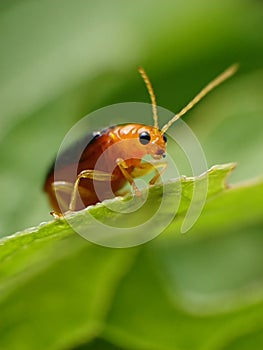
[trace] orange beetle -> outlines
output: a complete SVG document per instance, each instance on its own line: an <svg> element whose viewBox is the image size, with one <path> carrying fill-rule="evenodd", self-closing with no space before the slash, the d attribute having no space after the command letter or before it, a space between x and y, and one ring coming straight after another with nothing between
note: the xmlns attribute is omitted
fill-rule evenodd
<svg viewBox="0 0 263 350"><path fill-rule="evenodd" d="M133 179L154 172L153 176L149 183L154 184L165 170L167 166L166 162L162 160L165 156L167 139L165 133L171 125L188 111L206 95L211 90L233 74L237 68L235 64L222 73L197 94L195 98L190 102L166 124L160 129L158 125L157 105L152 86L148 77L143 69L139 68L148 90L152 103L154 126L139 124L131 124L112 126L101 131L87 136L58 156L56 167L54 163L45 180L44 189L48 196L54 210L51 214L58 218L65 212L78 210L101 201L121 194L120 192L128 181L136 195L141 195ZM141 160L146 154L159 162L152 163Z"/></svg>

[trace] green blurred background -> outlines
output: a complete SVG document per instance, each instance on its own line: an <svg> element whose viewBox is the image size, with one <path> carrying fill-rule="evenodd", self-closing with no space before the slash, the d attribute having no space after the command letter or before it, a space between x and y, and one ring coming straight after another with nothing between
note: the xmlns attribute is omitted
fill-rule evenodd
<svg viewBox="0 0 263 350"><path fill-rule="evenodd" d="M145 67L154 85L159 105L176 112L204 85L232 63L240 62L240 69L237 75L211 94L184 118L196 134L205 151L209 166L218 163L237 161L239 166L231 178L232 182L247 180L263 174L262 152L263 148L263 6L261 1L249 0L151 1L147 0L121 1L84 1L24 0L20 1L1 1L0 8L0 126L0 163L1 167L0 180L1 205L0 218L0 235L3 236L50 219L48 202L42 191L42 185L47 171L65 134L74 123L93 110L114 103L130 101L149 101L148 95L137 71L139 65Z"/></svg>

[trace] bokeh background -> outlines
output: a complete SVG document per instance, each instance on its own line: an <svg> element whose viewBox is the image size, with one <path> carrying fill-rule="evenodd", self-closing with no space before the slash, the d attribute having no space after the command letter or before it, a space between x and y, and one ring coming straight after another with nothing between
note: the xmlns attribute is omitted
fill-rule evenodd
<svg viewBox="0 0 263 350"><path fill-rule="evenodd" d="M49 219L49 206L42 190L43 180L65 134L74 123L91 111L109 104L131 101L149 101L148 95L137 71L139 65L144 66L153 81L159 105L176 112L204 85L233 62L240 62L240 69L237 75L210 95L184 118L196 134L204 149L209 165L225 162L238 161L238 167L230 181L235 182L254 178L263 173L262 151L263 147L263 32L262 28L263 14L263 3L257 0L185 1L120 1L76 1L64 0L16 1L1 1L0 10L0 163L1 170L0 177L1 208L0 213L0 235L5 235ZM105 122L106 126L110 125L110 120Z"/></svg>

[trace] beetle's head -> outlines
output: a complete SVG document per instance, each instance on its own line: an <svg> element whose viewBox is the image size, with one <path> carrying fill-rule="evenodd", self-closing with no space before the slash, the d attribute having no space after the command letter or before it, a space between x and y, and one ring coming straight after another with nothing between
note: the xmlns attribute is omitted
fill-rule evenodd
<svg viewBox="0 0 263 350"><path fill-rule="evenodd" d="M137 134L141 149L145 151L143 152L150 155L155 159L160 159L165 157L167 139L165 135L158 129L154 127L150 126L143 126L138 130Z"/></svg>

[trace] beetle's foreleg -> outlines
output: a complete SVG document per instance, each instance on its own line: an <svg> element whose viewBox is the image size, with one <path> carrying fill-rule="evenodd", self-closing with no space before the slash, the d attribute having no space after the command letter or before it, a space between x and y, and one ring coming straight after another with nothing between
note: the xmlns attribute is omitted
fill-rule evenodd
<svg viewBox="0 0 263 350"><path fill-rule="evenodd" d="M166 171L168 164L169 163L163 162L157 162L159 163L155 163L154 166L156 174L154 176L149 182L150 185L152 185L156 183L159 179L162 174Z"/></svg>
<svg viewBox="0 0 263 350"><path fill-rule="evenodd" d="M124 160L120 158L119 157L116 161L116 162L118 166L125 178L130 184L132 187L135 194L136 195L138 196L141 195L141 192L136 185L134 181L133 177L127 170L128 166Z"/></svg>
<svg viewBox="0 0 263 350"><path fill-rule="evenodd" d="M165 162L161 162L151 163L146 162L142 163L133 170L131 174L132 177L135 178L143 176L151 172L155 171L156 174L154 176L149 182L150 185L152 185L156 183L160 177L165 171L167 167L168 164Z"/></svg>

